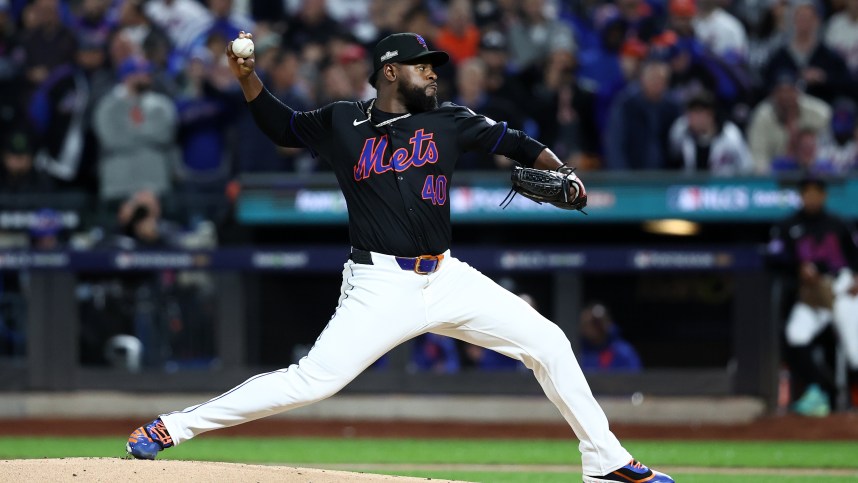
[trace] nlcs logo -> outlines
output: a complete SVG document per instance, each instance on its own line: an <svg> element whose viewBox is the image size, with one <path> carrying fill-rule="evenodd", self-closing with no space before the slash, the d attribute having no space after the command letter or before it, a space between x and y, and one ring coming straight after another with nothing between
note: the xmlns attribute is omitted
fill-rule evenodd
<svg viewBox="0 0 858 483"><path fill-rule="evenodd" d="M438 161L438 150L433 139L434 133L424 133L424 129L418 129L409 140L410 150L406 148L400 148L393 152L392 156L385 162L385 152L388 142L387 135L375 138L370 138L366 140L358 161L354 169L354 180L359 181L369 178L373 173L381 174L392 169L399 173L413 166L419 167L428 163L432 164Z"/></svg>

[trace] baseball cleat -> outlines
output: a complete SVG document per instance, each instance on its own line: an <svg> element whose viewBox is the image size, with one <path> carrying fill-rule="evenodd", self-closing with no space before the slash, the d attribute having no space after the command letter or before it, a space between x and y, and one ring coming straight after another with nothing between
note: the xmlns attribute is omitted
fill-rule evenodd
<svg viewBox="0 0 858 483"><path fill-rule="evenodd" d="M604 476L583 476L583 483L614 483L618 482L631 483L675 483L671 477L665 474L650 469L638 461L633 459L626 465Z"/></svg>
<svg viewBox="0 0 858 483"><path fill-rule="evenodd" d="M825 417L829 415L831 411L828 395L816 384L810 384L803 396L792 405L793 411L801 415L811 417Z"/></svg>
<svg viewBox="0 0 858 483"><path fill-rule="evenodd" d="M126 446L127 453L135 458L153 460L156 458L158 452L173 446L173 442L162 420L159 418L151 422L134 430L129 437Z"/></svg>

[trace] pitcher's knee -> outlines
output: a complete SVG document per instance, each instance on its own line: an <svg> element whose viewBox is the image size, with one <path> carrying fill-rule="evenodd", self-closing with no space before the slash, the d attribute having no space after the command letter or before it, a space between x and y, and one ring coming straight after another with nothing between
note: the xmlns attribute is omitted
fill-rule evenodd
<svg viewBox="0 0 858 483"><path fill-rule="evenodd" d="M806 346L824 329L827 324L823 317L812 308L804 304L796 304L791 313L787 322L785 330L785 338L788 345L794 347Z"/></svg>
<svg viewBox="0 0 858 483"><path fill-rule="evenodd" d="M335 373L316 364L311 363L304 359L299 364L290 366L284 374L284 391L303 403L312 403L320 401L334 395L354 378Z"/></svg>
<svg viewBox="0 0 858 483"><path fill-rule="evenodd" d="M534 355L537 360L544 361L548 361L557 357L572 354L571 344L565 333L556 325L552 323L542 334L541 338L536 345L536 353Z"/></svg>
<svg viewBox="0 0 858 483"><path fill-rule="evenodd" d="M312 402L320 401L332 396L339 392L350 380L345 378L326 378L324 379L316 379L308 386L309 392L309 400Z"/></svg>

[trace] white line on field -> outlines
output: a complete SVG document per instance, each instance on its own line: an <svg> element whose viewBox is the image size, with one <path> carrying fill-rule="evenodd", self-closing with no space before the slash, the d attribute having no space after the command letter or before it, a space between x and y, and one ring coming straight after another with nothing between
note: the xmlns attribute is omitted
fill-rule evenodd
<svg viewBox="0 0 858 483"><path fill-rule="evenodd" d="M366 471L460 471L469 472L542 473L581 473L581 467L576 465L523 465L479 464L321 464L313 463L313 467L337 470ZM663 467L659 465L658 469L668 473L686 473L709 474L766 476L849 476L858 477L858 469L808 468L758 468L679 466Z"/></svg>

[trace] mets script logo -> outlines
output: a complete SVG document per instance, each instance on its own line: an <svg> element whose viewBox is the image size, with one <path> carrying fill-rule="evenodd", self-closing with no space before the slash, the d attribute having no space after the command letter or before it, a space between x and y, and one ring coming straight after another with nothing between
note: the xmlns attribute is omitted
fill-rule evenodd
<svg viewBox="0 0 858 483"><path fill-rule="evenodd" d="M402 147L396 150L389 159L385 160L385 151L388 141L387 135L366 140L358 161L354 169L354 179L358 181L369 178L373 173L379 174L392 170L403 172L413 166L419 167L429 163L436 163L438 159L438 150L433 139L434 133L424 133L424 129L420 129L415 132L413 137L409 139L410 149Z"/></svg>

